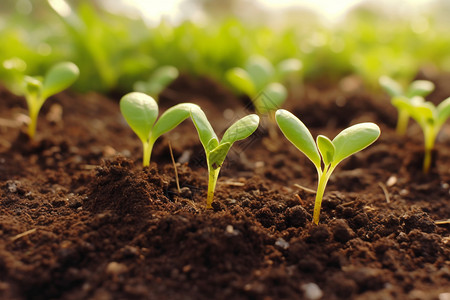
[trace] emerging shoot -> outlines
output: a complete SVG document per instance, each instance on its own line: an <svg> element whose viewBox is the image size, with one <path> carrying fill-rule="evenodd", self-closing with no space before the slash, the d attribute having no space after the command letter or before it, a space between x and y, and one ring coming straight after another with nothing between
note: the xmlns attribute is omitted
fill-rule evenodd
<svg viewBox="0 0 450 300"><path fill-rule="evenodd" d="M276 112L276 121L279 127L287 139L310 159L316 168L318 175L318 182L313 217L313 223L318 224L319 220L321 204L326 185L330 176L338 164L347 157L365 148L374 142L380 136L380 129L375 123L362 123L354 125L343 130L332 140L323 135L319 135L315 142L310 132L304 124L294 115L286 110L281 109Z"/></svg>
<svg viewBox="0 0 450 300"><path fill-rule="evenodd" d="M435 140L442 126L450 115L450 97L440 103L437 107L431 102L425 101L423 97L417 96L410 99L403 97L396 97L392 100L394 105L405 111L419 124L423 131L424 135L425 152L424 154L423 171L426 175L430 170L432 150L434 149Z"/></svg>
<svg viewBox="0 0 450 300"><path fill-rule="evenodd" d="M28 134L31 139L34 138L35 132L36 132L37 120L40 110L44 103L49 97L62 91L72 85L79 76L79 70L77 66L70 62L63 62L55 65L49 69L44 78L27 76L24 77L24 92L29 111L30 122L28 128Z"/></svg>
<svg viewBox="0 0 450 300"><path fill-rule="evenodd" d="M283 104L287 97L287 90L280 82L285 82L289 79L295 77L294 74L299 74L302 67L301 61L293 58L282 61L275 67L265 58L261 56L252 56L248 61L245 68L234 68L229 70L226 74L226 78L235 89L249 96L254 104L256 112L260 115L268 114L273 116L273 113Z"/></svg>
<svg viewBox="0 0 450 300"><path fill-rule="evenodd" d="M388 93L391 98L391 103L397 108L398 112L398 118L396 130L398 134L405 135L408 124L410 116L408 112L404 108L400 107L395 104L394 98L399 97L404 97L404 99L409 100L416 96L420 96L425 97L433 91L435 87L433 83L429 81L425 80L415 80L409 85L405 91L402 86L391 78L387 76L383 76L379 78L379 82L383 89Z"/></svg>
<svg viewBox="0 0 450 300"><path fill-rule="evenodd" d="M191 110L191 117L196 128L201 142L204 148L206 156L209 180L208 181L208 190L207 195L206 208L212 208L212 204L214 196L215 187L218 179L219 172L227 154L234 142L244 139L251 135L257 128L259 124L259 117L254 114L249 115L239 120L229 127L224 134L222 139L220 142L212 127L203 111L199 108Z"/></svg>
<svg viewBox="0 0 450 300"><path fill-rule="evenodd" d="M149 166L150 162L151 154L154 144L161 135L168 132L173 129L183 121L190 116L191 109L199 107L197 105L190 103L182 103L172 107L163 113L157 121L156 120L158 116L158 106L156 102L152 97L142 93L136 92L132 92L122 97L120 101L120 109L122 114L129 125L139 138L143 145L143 166Z"/></svg>
<svg viewBox="0 0 450 300"><path fill-rule="evenodd" d="M173 66L162 66L153 72L148 81L139 81L135 83L133 87L134 91L139 92L145 93L149 95L158 101L159 95L163 90L179 76L179 70Z"/></svg>

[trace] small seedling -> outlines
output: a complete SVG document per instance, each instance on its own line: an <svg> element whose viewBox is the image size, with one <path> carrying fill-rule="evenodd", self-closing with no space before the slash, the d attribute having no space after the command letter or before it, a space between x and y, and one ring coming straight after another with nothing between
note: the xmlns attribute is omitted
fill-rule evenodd
<svg viewBox="0 0 450 300"><path fill-rule="evenodd" d="M139 92L145 93L151 96L158 101L159 94L171 83L180 75L178 69L173 66L163 66L154 71L150 77L148 81L139 81L135 83L133 87L134 91Z"/></svg>
<svg viewBox="0 0 450 300"><path fill-rule="evenodd" d="M442 126L446 121L450 115L450 97L440 103L437 107L432 103L424 100L422 96L417 96L410 99L403 97L394 97L392 101L395 106L405 111L419 124L422 129L424 134L425 154L424 153L423 171L426 175L428 173L431 163L431 157L436 138Z"/></svg>
<svg viewBox="0 0 450 300"><path fill-rule="evenodd" d="M182 103L172 107L163 113L157 121L156 120L158 116L158 106L156 102L152 97L142 93L136 92L132 92L122 97L120 101L120 110L126 121L142 142L143 146L143 166L149 166L150 162L151 154L155 142L162 134L166 133L174 128L184 120L190 116L191 109L199 107L197 105L190 103Z"/></svg>
<svg viewBox="0 0 450 300"><path fill-rule="evenodd" d="M391 78L387 76L383 76L379 78L379 82L382 87L391 97L391 103L397 108L398 112L398 119L396 129L397 133L403 136L406 132L410 116L408 112L404 109L396 105L393 100L396 97L403 97L406 99L410 99L416 96L420 96L425 97L433 91L435 87L433 83L429 81L425 80L415 80L407 87L406 92L400 84Z"/></svg>
<svg viewBox="0 0 450 300"><path fill-rule="evenodd" d="M51 96L62 91L70 86L79 76L79 70L77 66L70 62L63 62L55 65L49 69L44 78L27 76L24 77L24 92L29 111L30 122L28 128L28 134L31 139L34 137L36 130L38 114L45 101Z"/></svg>
<svg viewBox="0 0 450 300"><path fill-rule="evenodd" d="M220 170L227 154L234 142L244 139L251 135L257 128L259 124L259 117L254 114L249 115L239 120L229 127L224 134L220 142L212 127L203 111L199 108L191 110L191 117L196 128L201 142L204 148L206 156L208 172L208 187L206 207L211 209L214 196L215 188Z"/></svg>
<svg viewBox="0 0 450 300"><path fill-rule="evenodd" d="M299 73L302 68L302 62L293 58L282 61L275 68L266 58L259 56L253 56L248 61L245 68L235 68L231 69L226 73L226 77L232 86L240 92L244 93L250 97L255 107L256 112L260 115L268 114L272 113L281 106L287 97L287 89L279 82L284 82L294 74Z"/></svg>
<svg viewBox="0 0 450 300"><path fill-rule="evenodd" d="M276 120L279 127L288 140L309 158L316 168L318 175L318 182L313 217L313 222L318 225L322 198L329 178L336 167L342 160L353 154L362 150L374 142L380 136L380 129L375 123L362 123L354 125L343 130L332 140L323 135L319 135L315 142L310 132L304 124L294 115L286 110L281 109L276 111Z"/></svg>

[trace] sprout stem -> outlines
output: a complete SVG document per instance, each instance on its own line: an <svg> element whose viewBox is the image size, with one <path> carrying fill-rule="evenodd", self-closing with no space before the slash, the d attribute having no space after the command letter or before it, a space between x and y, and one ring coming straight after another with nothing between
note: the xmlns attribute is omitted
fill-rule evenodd
<svg viewBox="0 0 450 300"><path fill-rule="evenodd" d="M34 138L36 131L38 115L40 110L41 106L37 105L38 101L37 97L29 95L26 100L27 100L27 103L29 111L30 122L28 126L28 136L32 139Z"/></svg>
<svg viewBox="0 0 450 300"><path fill-rule="evenodd" d="M425 148L424 158L423 167L423 172L424 174L428 174L431 164L432 156L432 152L434 145L436 137L436 133L439 131L434 129L432 126L427 126L424 128Z"/></svg>
<svg viewBox="0 0 450 300"><path fill-rule="evenodd" d="M150 165L150 161L152 149L154 144L149 141L143 141L143 167L146 167Z"/></svg>
<svg viewBox="0 0 450 300"><path fill-rule="evenodd" d="M404 110L399 110L398 115L398 119L396 129L397 134L401 135L405 135L407 128L410 116L408 112L407 111L403 109Z"/></svg>
<svg viewBox="0 0 450 300"><path fill-rule="evenodd" d="M324 172L320 174L319 175L319 179L316 196L315 201L313 216L313 222L317 225L319 222L320 211L321 209L321 205L324 193L328 180L334 168L328 168L330 169L325 168Z"/></svg>
<svg viewBox="0 0 450 300"><path fill-rule="evenodd" d="M215 169L211 166L210 166L208 162L208 171L209 175L208 188L206 206L207 210L208 209L212 208L212 204L214 196L214 193L220 170L220 167L219 167Z"/></svg>

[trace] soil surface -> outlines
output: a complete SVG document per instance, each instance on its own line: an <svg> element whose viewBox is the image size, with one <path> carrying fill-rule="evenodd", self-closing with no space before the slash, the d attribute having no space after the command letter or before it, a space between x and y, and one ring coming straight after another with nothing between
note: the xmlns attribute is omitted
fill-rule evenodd
<svg viewBox="0 0 450 300"><path fill-rule="evenodd" d="M325 193L319 225L311 224L317 175L312 163L278 132L279 138L268 137L270 122L264 121L256 133L248 139L234 145L222 168L212 210L205 210L207 175L204 153L192 122L187 120L174 130L160 138L155 147L150 168L141 167L141 143L122 118L118 106L119 95L109 98L95 94L62 93L48 100L41 111L36 139L30 142L24 133L27 112L24 99L0 87L0 299L414 299L450 299L450 123L444 126L436 143L435 159L430 174L422 175L423 136L419 127L411 122L407 135L403 138L395 133L396 112L384 94L366 91L354 77L343 79L340 85L308 84L288 100L284 107L296 114L311 130L314 137L321 133L332 138L347 126L364 121L376 122L382 130L379 140L370 147L343 161L331 177ZM219 135L238 118L252 112L248 99L235 97L230 91L207 79L182 76L161 95L162 111L179 102L194 102L201 105ZM449 75L417 75L435 81L438 89L428 98L436 103L450 96ZM173 148L181 190L177 190L169 143Z"/></svg>

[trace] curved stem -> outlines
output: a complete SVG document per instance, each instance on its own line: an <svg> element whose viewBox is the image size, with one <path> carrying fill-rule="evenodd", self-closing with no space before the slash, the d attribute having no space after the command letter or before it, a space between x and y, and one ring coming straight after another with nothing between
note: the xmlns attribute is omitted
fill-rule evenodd
<svg viewBox="0 0 450 300"><path fill-rule="evenodd" d="M401 135L405 135L407 128L410 116L408 112L404 110L399 110L398 113L398 117L396 129L397 134Z"/></svg>

